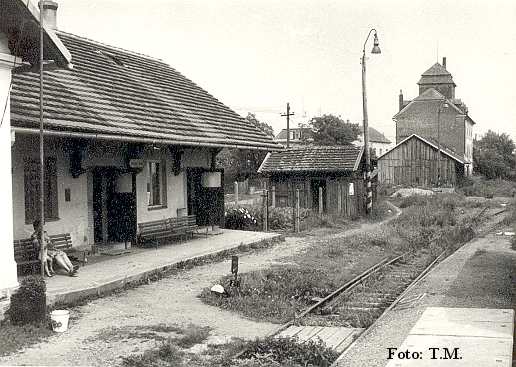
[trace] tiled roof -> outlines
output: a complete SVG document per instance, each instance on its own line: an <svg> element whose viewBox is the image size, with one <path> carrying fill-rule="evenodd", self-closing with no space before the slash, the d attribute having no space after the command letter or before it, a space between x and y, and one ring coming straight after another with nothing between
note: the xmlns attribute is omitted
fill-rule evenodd
<svg viewBox="0 0 516 367"><path fill-rule="evenodd" d="M418 83L419 85L424 84L455 84L450 73L439 63L435 63L435 64L423 73Z"/></svg>
<svg viewBox="0 0 516 367"><path fill-rule="evenodd" d="M190 80L162 61L132 52L113 47L63 32L56 33L71 53L74 66L73 70L57 70L45 73L45 126L49 130L123 137L138 141L137 139L154 140L168 144L228 147L242 147L264 149L278 149L280 146L258 129ZM11 97L11 122L17 131L37 128L39 124L39 100L38 73L31 72L14 75Z"/></svg>
<svg viewBox="0 0 516 367"><path fill-rule="evenodd" d="M369 127L368 132L369 130L369 141L372 142L383 143L390 144L391 142L390 140L385 137L383 133L380 132L372 127Z"/></svg>
<svg viewBox="0 0 516 367"><path fill-rule="evenodd" d="M451 75L444 67L444 66L437 62L436 63L423 73L422 76L427 76L446 75Z"/></svg>
<svg viewBox="0 0 516 367"><path fill-rule="evenodd" d="M442 101L446 99L449 107L454 109L458 114L466 114L443 95L433 88L429 88L420 95L414 99L393 117L395 119L406 116L409 117L418 118L421 120L433 120Z"/></svg>
<svg viewBox="0 0 516 367"><path fill-rule="evenodd" d="M259 170L260 173L302 172L307 172L324 171L328 172L351 171L357 170L362 156L362 149L351 145L343 146L309 146L301 148L289 149L277 152L269 153L264 160Z"/></svg>

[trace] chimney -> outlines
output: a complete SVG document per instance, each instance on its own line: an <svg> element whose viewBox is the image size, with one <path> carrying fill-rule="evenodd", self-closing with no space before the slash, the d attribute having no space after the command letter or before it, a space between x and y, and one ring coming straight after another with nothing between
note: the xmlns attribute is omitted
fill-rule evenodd
<svg viewBox="0 0 516 367"><path fill-rule="evenodd" d="M58 3L54 1L50 0L42 0L38 3L40 8L43 13L44 25L45 26L53 30L57 30L57 15Z"/></svg>
<svg viewBox="0 0 516 367"><path fill-rule="evenodd" d="M442 61L442 65L444 68L445 70L447 66L446 63L446 57L443 57Z"/></svg>
<svg viewBox="0 0 516 367"><path fill-rule="evenodd" d="M404 102L403 98L403 94L401 89L400 88L399 101L399 110L400 112L403 108L403 102Z"/></svg>

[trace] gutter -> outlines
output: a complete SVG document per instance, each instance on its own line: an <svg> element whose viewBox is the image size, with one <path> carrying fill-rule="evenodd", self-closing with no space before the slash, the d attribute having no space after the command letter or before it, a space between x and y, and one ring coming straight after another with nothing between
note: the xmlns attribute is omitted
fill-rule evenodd
<svg viewBox="0 0 516 367"><path fill-rule="evenodd" d="M131 143L163 144L166 145L176 145L194 147L232 148L237 149L272 151L277 151L282 150L281 146L274 144L260 147L249 145L231 144L227 144L204 142L197 142L180 140L164 139L157 139L141 137L134 137L110 134L85 133L81 132L72 132L49 130L45 130L44 135L65 138L79 138L95 140L116 141ZM31 128L11 127L16 133L34 135L39 135L39 129Z"/></svg>

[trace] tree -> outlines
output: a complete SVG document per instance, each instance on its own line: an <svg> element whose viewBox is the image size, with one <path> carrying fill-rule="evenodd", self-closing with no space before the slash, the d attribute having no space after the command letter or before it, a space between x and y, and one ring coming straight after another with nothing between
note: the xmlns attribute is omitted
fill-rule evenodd
<svg viewBox="0 0 516 367"><path fill-rule="evenodd" d="M224 149L217 157L217 165L225 169L225 181L228 182L241 181L256 176L259 167L264 159L267 152L263 151L236 149ZM274 137L274 130L269 124L259 121L253 113L248 113L245 120L257 127L261 131L270 137Z"/></svg>
<svg viewBox="0 0 516 367"><path fill-rule="evenodd" d="M260 122L256 117L256 115L252 113L248 113L248 114L245 119L247 121L251 123L268 136L273 137L274 137L274 131L272 127L268 124L264 122Z"/></svg>
<svg viewBox="0 0 516 367"><path fill-rule="evenodd" d="M497 178L507 178L514 177L516 166L516 159L514 152L516 146L510 137L506 133L498 134L489 130L482 138L474 143L473 156L475 171L490 179Z"/></svg>
<svg viewBox="0 0 516 367"><path fill-rule="evenodd" d="M357 139L361 132L360 125L346 122L339 117L330 114L321 116L312 118L308 123L308 125L312 132L313 143L316 145L348 145Z"/></svg>

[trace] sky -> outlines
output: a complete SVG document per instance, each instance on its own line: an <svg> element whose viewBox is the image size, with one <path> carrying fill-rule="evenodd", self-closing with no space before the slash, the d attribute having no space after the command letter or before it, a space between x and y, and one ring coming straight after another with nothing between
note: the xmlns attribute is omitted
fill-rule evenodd
<svg viewBox="0 0 516 367"><path fill-rule="evenodd" d="M377 29L382 54L371 54L372 38L367 43L367 84L369 123L394 141L395 127L392 117L398 110L398 96L401 88L406 99L417 97L419 76L443 56L447 57L447 67L457 85L456 96L465 102L476 125L475 132L479 137L489 129L510 134L516 142L516 102L514 92L516 85L516 1L510 0L389 0L340 1L320 0L215 0L58 0L58 26L61 30L162 59L244 117L249 112L255 113L259 119L272 125L276 133L287 124L281 115L288 101L294 114L291 125L306 122L312 116L331 113L356 123L362 123L361 55L364 42L371 27Z"/></svg>

